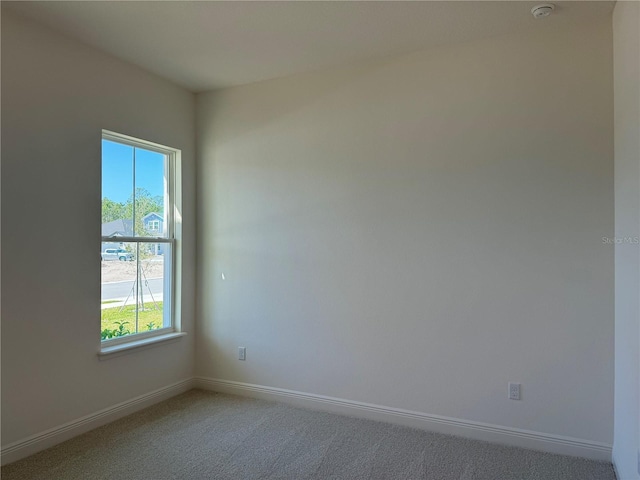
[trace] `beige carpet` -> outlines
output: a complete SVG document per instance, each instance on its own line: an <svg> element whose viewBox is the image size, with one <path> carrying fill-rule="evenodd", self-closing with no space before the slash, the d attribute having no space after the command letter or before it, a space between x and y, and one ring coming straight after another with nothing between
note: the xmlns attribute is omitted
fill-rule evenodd
<svg viewBox="0 0 640 480"><path fill-rule="evenodd" d="M167 479L346 479L519 480L614 480L615 476L611 464L496 445L375 422L296 408L282 404L194 390L80 436L40 453L2 468L2 480L35 479L51 480L138 479L158 480Z"/></svg>

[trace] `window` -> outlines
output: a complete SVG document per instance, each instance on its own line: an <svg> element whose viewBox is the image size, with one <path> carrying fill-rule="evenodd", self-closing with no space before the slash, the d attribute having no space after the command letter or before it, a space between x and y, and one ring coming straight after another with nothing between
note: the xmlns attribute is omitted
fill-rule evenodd
<svg viewBox="0 0 640 480"><path fill-rule="evenodd" d="M178 331L173 299L176 288L175 263L177 255L176 220L178 208L176 190L176 176L179 172L179 150L103 130L102 143L102 233L101 256L101 326L102 352L110 347ZM151 213L153 220L144 222Z"/></svg>

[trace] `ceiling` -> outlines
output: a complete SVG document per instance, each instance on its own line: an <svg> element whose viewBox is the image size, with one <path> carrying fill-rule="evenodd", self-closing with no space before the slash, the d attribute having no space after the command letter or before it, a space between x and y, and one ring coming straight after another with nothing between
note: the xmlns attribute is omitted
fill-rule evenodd
<svg viewBox="0 0 640 480"><path fill-rule="evenodd" d="M50 27L80 41L144 68L196 92L242 84L379 57L410 52L444 44L461 42L519 31L563 29L570 25L595 21L609 17L615 3L611 1L576 1L554 2L558 7L551 17L535 20L529 11L541 1L424 1L349 2L195 1L84 1L2 2L2 6Z"/></svg>

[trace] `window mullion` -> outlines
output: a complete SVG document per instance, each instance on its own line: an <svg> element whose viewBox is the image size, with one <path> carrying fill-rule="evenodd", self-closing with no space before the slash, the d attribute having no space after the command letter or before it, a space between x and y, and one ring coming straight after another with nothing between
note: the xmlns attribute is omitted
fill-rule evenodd
<svg viewBox="0 0 640 480"><path fill-rule="evenodd" d="M115 237L102 237L102 242L121 243L133 243L137 242L144 243L171 243L173 239L166 237L133 237L117 236Z"/></svg>

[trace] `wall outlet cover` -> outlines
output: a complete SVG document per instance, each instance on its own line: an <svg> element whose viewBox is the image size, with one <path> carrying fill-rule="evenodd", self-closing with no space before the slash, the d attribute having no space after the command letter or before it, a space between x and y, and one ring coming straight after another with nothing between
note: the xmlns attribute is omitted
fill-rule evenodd
<svg viewBox="0 0 640 480"><path fill-rule="evenodd" d="M521 398L521 384L517 383L509 382L508 385L508 398L514 400L520 400Z"/></svg>

